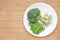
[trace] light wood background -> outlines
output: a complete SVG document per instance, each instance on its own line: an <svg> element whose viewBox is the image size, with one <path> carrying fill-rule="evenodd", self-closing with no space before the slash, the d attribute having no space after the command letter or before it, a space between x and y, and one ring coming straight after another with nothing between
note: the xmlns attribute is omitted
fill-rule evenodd
<svg viewBox="0 0 60 40"><path fill-rule="evenodd" d="M60 0L0 0L0 40L60 40ZM51 34L45 37L39 38L33 36L28 33L24 27L23 22L23 16L25 11L31 4L36 3L38 2L43 2L51 5L55 10L57 14L58 18L58 23L56 28L54 32Z"/></svg>

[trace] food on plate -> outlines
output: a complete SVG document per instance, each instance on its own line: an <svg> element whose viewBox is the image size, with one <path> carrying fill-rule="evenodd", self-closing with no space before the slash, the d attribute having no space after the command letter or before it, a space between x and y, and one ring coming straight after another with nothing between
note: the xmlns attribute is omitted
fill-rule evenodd
<svg viewBox="0 0 60 40"><path fill-rule="evenodd" d="M47 26L51 23L52 17L52 15L48 15L47 13L43 16L41 16L41 14L39 19L42 24L46 26Z"/></svg>
<svg viewBox="0 0 60 40"><path fill-rule="evenodd" d="M31 10L30 9L27 15L28 16L28 20L31 22L37 22L38 20L38 18L37 18L40 14L40 10L37 8L35 8Z"/></svg>
<svg viewBox="0 0 60 40"><path fill-rule="evenodd" d="M44 14L44 16L41 15L41 13L40 9L36 8L32 8L34 9L29 10L27 15L29 23L28 24L30 27L30 31L31 29L32 33L37 35L44 31L45 29L44 25L45 26L46 26L50 24L51 22L52 16L47 14L48 13ZM40 22L39 23L39 21L40 21Z"/></svg>
<svg viewBox="0 0 60 40"><path fill-rule="evenodd" d="M37 34L37 35L43 31L45 30L45 29L42 24L38 23L39 22L35 23L31 23L30 21L29 26L30 24L30 30L32 30L33 34Z"/></svg>

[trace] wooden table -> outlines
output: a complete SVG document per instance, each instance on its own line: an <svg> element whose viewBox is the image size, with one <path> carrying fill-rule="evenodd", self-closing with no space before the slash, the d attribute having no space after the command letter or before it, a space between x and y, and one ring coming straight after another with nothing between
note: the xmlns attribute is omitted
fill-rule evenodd
<svg viewBox="0 0 60 40"><path fill-rule="evenodd" d="M60 40L60 0L0 0L0 40ZM23 22L23 16L25 11L30 5L34 3L39 3L37 2L41 2L49 4L54 8L57 14L58 18L58 23L56 28L54 32L51 34L45 37L39 38L33 36L28 33L24 27Z"/></svg>

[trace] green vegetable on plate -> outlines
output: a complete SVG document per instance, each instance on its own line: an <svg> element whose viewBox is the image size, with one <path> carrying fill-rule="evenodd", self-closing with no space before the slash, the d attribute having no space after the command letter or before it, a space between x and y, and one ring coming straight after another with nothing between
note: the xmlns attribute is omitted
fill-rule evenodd
<svg viewBox="0 0 60 40"><path fill-rule="evenodd" d="M27 16L29 21L32 22L38 22L38 18L37 18L40 14L40 10L38 8L34 8L34 9L28 11L28 12Z"/></svg>
<svg viewBox="0 0 60 40"><path fill-rule="evenodd" d="M44 31L45 29L44 25L45 26L46 26L50 24L51 20L51 16L47 14L46 13L43 17L41 14L40 10L38 8L34 8L30 10L29 10L27 15L29 23L28 24L30 27L30 31L31 29L32 33L37 35ZM40 21L40 22L39 23L39 21Z"/></svg>
<svg viewBox="0 0 60 40"><path fill-rule="evenodd" d="M33 34L37 34L37 35L43 31L45 30L45 29L42 24L38 23L31 23L30 21L29 26L30 24L30 30L32 30Z"/></svg>

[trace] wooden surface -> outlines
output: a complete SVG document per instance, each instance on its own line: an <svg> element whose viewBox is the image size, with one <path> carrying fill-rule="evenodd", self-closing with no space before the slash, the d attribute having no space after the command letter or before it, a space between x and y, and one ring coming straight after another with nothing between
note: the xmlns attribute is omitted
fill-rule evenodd
<svg viewBox="0 0 60 40"><path fill-rule="evenodd" d="M0 40L60 40L60 0L0 0ZM28 33L24 27L23 22L23 16L25 11L31 4L36 3L38 2L43 2L51 5L55 10L57 14L58 18L58 23L56 28L54 32L51 34L45 37L39 38L33 36Z"/></svg>

